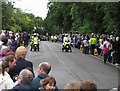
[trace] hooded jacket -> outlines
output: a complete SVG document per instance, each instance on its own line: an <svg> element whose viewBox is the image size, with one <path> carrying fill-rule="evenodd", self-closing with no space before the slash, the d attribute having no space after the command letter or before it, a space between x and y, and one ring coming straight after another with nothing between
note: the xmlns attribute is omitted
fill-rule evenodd
<svg viewBox="0 0 120 91"><path fill-rule="evenodd" d="M35 88L35 91L39 91L41 86L40 85L40 80L45 78L48 77L48 74L40 74L32 80L32 86L34 90Z"/></svg>

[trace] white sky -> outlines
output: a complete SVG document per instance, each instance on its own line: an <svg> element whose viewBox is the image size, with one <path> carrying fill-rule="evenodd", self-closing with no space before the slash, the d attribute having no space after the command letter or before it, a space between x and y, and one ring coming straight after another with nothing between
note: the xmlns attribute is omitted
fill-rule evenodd
<svg viewBox="0 0 120 91"><path fill-rule="evenodd" d="M50 1L46 0L9 0L11 1L15 1L14 6L20 8L24 11L28 13L32 13L36 16L42 17L44 20L47 15L47 3Z"/></svg>

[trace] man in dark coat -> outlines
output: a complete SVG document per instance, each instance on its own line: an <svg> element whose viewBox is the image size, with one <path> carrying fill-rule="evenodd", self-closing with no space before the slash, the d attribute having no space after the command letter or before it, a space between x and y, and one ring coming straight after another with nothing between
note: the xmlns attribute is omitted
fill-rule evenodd
<svg viewBox="0 0 120 91"><path fill-rule="evenodd" d="M117 65L120 65L120 36L117 36L116 38L115 47L115 51L116 61Z"/></svg>
<svg viewBox="0 0 120 91"><path fill-rule="evenodd" d="M31 70L34 75L33 68L33 63L29 61L28 61L25 59L27 51L25 47L23 46L19 46L21 47L18 47L15 53L17 58L16 66L13 68L9 70L9 73L12 79L15 81L14 77L19 75L20 71L23 69L27 68L31 69Z"/></svg>

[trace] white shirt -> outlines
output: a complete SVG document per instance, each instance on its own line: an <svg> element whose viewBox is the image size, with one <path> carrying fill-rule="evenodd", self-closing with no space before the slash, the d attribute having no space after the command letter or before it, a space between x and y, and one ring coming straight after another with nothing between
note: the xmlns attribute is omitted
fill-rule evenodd
<svg viewBox="0 0 120 91"><path fill-rule="evenodd" d="M106 44L106 46L109 50L110 48L110 42L106 41L104 41L103 45Z"/></svg>
<svg viewBox="0 0 120 91"><path fill-rule="evenodd" d="M87 39L83 40L83 43L85 47L89 46L89 44L87 40L85 40Z"/></svg>
<svg viewBox="0 0 120 91"><path fill-rule="evenodd" d="M11 89L18 83L14 83L10 76L6 71L4 75L4 77L2 73L0 73L0 91L3 89Z"/></svg>

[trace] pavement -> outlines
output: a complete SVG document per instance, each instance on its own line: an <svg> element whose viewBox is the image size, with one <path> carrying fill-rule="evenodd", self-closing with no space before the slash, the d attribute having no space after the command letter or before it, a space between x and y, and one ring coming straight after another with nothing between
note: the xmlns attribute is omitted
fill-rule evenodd
<svg viewBox="0 0 120 91"><path fill-rule="evenodd" d="M95 55L87 54L85 55L89 55L94 58L104 62L103 57L104 56ZM118 63L114 64L109 62L106 63L112 66L120 69L120 64L116 64ZM83 50L82 52L79 48L78 51L79 49L82 54L83 52Z"/></svg>
<svg viewBox="0 0 120 91"><path fill-rule="evenodd" d="M95 58L99 60L104 62L103 57L104 56L100 56L90 55L90 56ZM113 67L120 68L120 65L116 63L117 64L115 64L108 62L106 63L113 66Z"/></svg>

